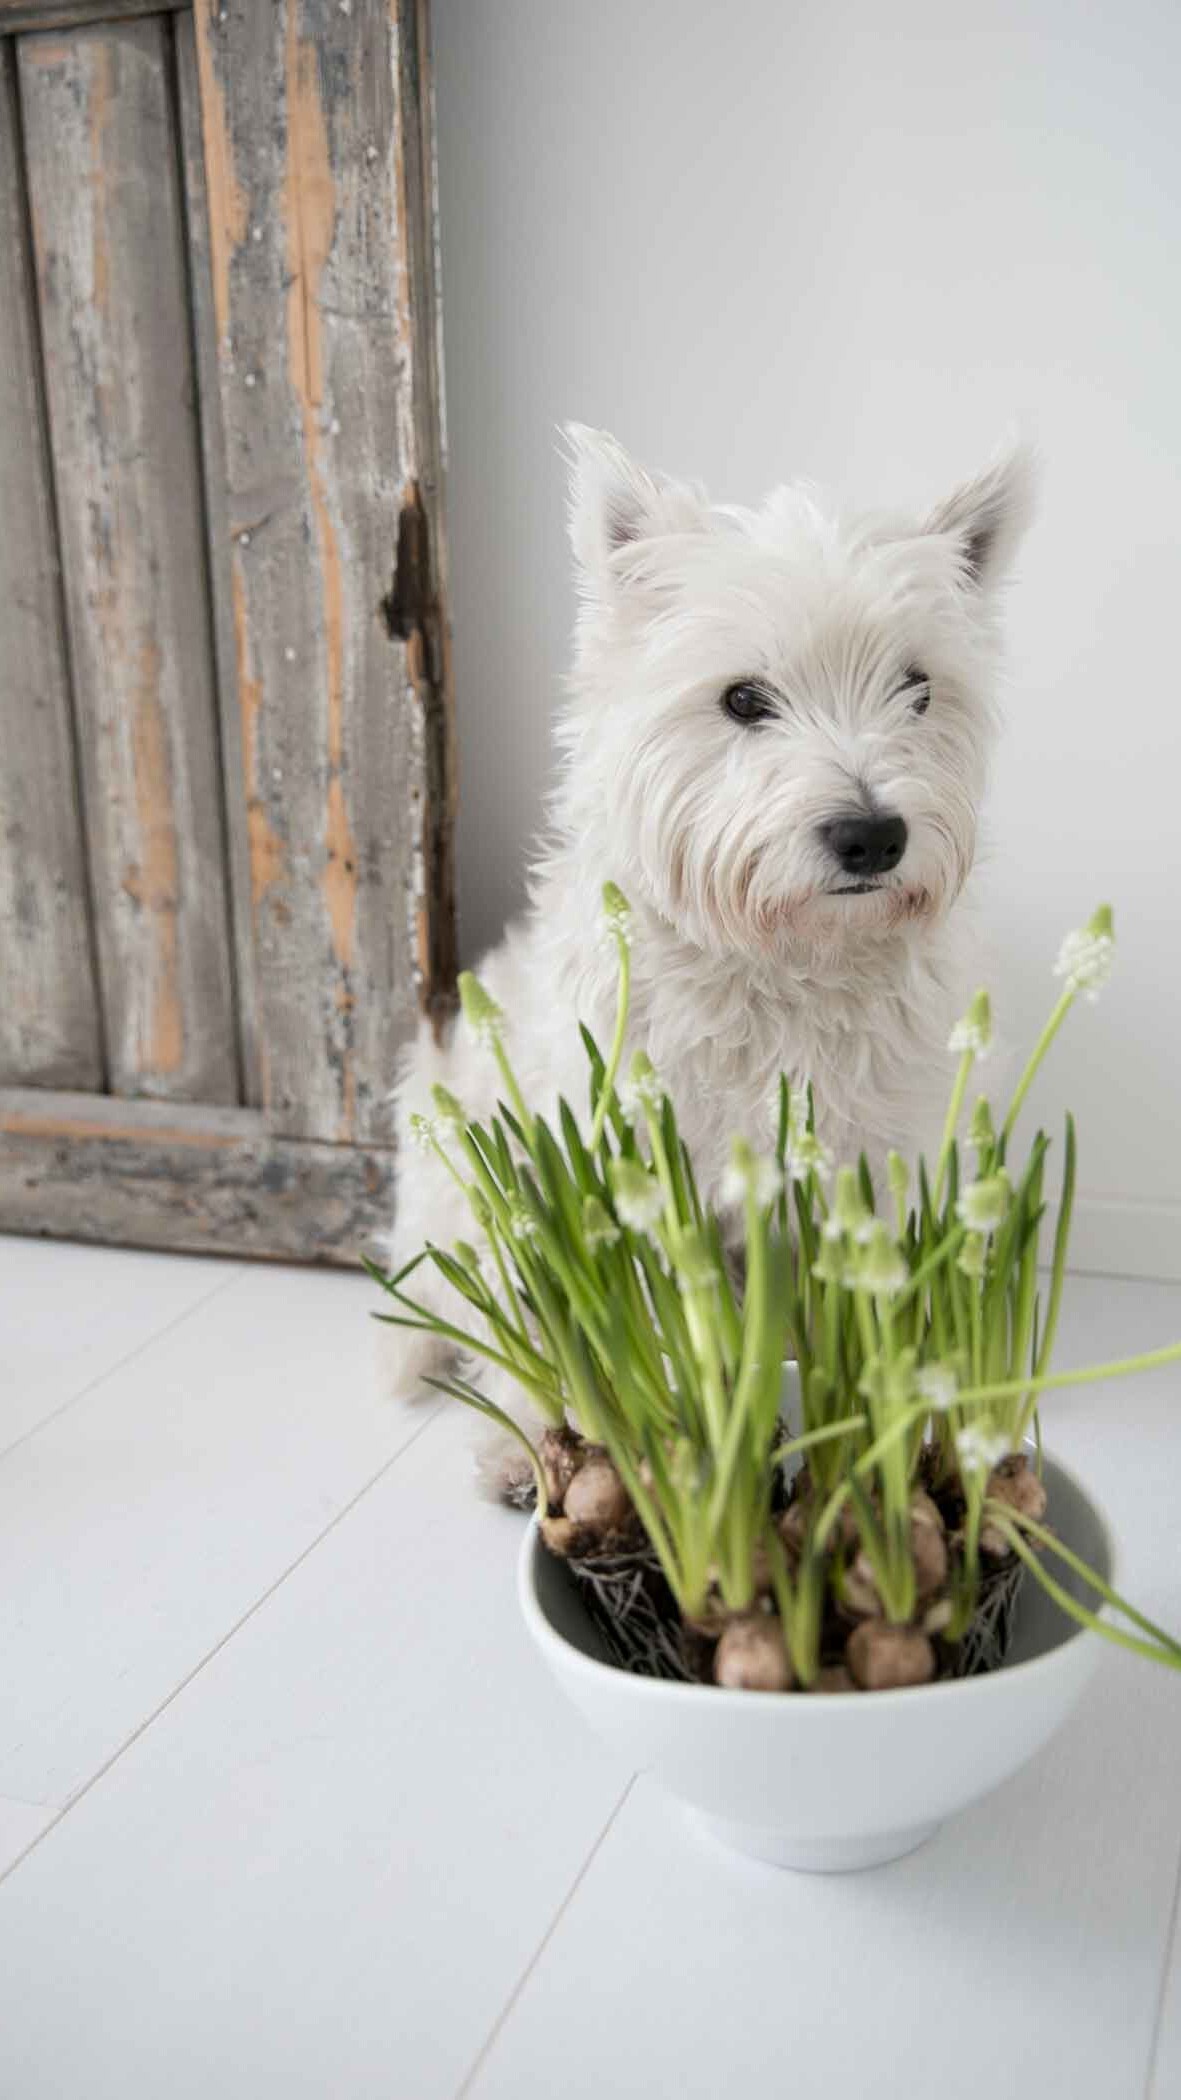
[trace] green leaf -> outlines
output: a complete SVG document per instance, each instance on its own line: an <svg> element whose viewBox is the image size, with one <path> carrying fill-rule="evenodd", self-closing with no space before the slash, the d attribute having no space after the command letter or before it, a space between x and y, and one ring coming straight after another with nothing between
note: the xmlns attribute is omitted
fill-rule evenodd
<svg viewBox="0 0 1181 2100"><path fill-rule="evenodd" d="M588 1151L569 1103L562 1097L558 1105L560 1127L567 1157L579 1188L583 1196L593 1195L602 1198L604 1185L602 1177L596 1172L594 1160Z"/></svg>
<svg viewBox="0 0 1181 2100"><path fill-rule="evenodd" d="M382 1289L388 1292L396 1292L401 1283L419 1267L428 1257L427 1249L424 1247L394 1275L387 1274L381 1267L365 1254L361 1254L362 1265L372 1280Z"/></svg>
<svg viewBox="0 0 1181 2100"><path fill-rule="evenodd" d="M789 1086L786 1074L781 1071L778 1083L778 1103L777 1126L774 1156L780 1172L784 1171L790 1115L790 1097Z"/></svg>
<svg viewBox="0 0 1181 2100"><path fill-rule="evenodd" d="M867 1155L864 1150L860 1153L858 1165L858 1177L861 1194L864 1201L871 1213L876 1213L876 1193Z"/></svg>

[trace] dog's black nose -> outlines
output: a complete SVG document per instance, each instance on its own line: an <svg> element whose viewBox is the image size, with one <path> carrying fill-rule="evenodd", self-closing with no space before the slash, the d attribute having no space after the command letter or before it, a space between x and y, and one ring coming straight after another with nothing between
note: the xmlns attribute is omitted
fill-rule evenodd
<svg viewBox="0 0 1181 2100"><path fill-rule="evenodd" d="M893 870L902 859L907 843L907 827L902 817L857 814L835 819L822 827L822 837L843 871L854 878L865 879Z"/></svg>

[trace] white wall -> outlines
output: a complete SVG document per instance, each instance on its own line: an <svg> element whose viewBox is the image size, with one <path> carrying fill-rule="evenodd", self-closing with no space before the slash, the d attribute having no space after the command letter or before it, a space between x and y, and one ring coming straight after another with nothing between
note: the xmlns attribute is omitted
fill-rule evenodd
<svg viewBox="0 0 1181 2100"><path fill-rule="evenodd" d="M1046 459L1045 504L1012 598L1010 728L994 786L987 890L1004 951L998 1000L1009 1032L1024 1042L1044 1013L1059 934L1105 896L1117 907L1119 976L1101 1004L1078 1014L1036 1105L1055 1120L1067 1101L1081 1114L1086 1207L1076 1240L1080 1259L1099 1267L1181 1276L1181 684L1173 646L1181 587L1181 269L1180 11L1173 0L991 0L832 0L808 9L774 0L435 0L460 754L462 942L473 956L519 900L522 863L550 773L549 718L564 667L573 605L553 426L568 416L611 428L644 460L706 481L719 498L754 501L773 481L805 475L853 502L928 504L1017 424L1039 437Z"/></svg>

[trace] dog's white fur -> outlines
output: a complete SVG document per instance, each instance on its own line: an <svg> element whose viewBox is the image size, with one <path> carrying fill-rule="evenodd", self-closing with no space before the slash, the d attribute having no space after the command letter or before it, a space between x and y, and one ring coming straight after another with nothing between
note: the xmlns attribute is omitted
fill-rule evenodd
<svg viewBox="0 0 1181 2100"><path fill-rule="evenodd" d="M559 731L562 763L549 837L533 871L529 912L482 963L478 974L509 1017L511 1056L530 1104L550 1113L560 1093L582 1114L588 1082L577 1018L606 1041L614 1014L615 950L597 934L603 879L619 883L634 910L631 1046L646 1048L673 1098L704 1194L716 1201L735 1132L765 1147L772 1134L779 1072L813 1082L819 1133L840 1159L917 1148L947 1090L947 1036L972 987L975 944L963 890L974 860L978 813L996 721L997 589L1030 513L1032 460L1014 450L919 522L892 517L830 518L799 488L778 488L759 511L709 506L701 491L643 472L611 437L574 427L571 525L581 590L574 675ZM500 1091L495 1065L460 1027L443 1049L424 1030L399 1084L400 1192L391 1256L397 1267L430 1241L447 1246L473 1229L462 1195L436 1161L408 1141L409 1116L431 1112L430 1085L442 1079L476 1117L489 1115ZM872 895L832 895L846 880L821 834L825 823L868 808L902 816L909 832L903 860ZM397 1329L383 1329L386 1383L407 1392L438 1359L438 1350ZM773 695L774 717L746 728L723 712L722 694L743 679ZM929 678L929 707L920 716L904 680L916 667ZM423 1265L413 1287L442 1309L449 1294Z"/></svg>

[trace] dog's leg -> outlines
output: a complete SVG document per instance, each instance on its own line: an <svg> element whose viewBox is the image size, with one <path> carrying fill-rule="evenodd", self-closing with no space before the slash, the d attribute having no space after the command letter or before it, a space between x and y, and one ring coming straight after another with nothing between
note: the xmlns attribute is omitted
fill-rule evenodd
<svg viewBox="0 0 1181 2100"><path fill-rule="evenodd" d="M535 1478L530 1458L517 1436L491 1420L477 1421L472 1444L478 1490L486 1499L520 1508L532 1508L535 1497ZM536 1449L546 1427L520 1386L507 1373L478 1359L465 1360L464 1375L521 1430Z"/></svg>
<svg viewBox="0 0 1181 2100"><path fill-rule="evenodd" d="M534 1447L547 1426L535 1413L521 1387L508 1374L476 1355L462 1355L443 1339L377 1323L375 1351L379 1390L385 1397L408 1403L433 1398L434 1388L425 1381L456 1371L522 1428ZM472 1449L479 1491L489 1500L506 1502L518 1507L532 1506L535 1484L531 1462L519 1439L498 1423L473 1415ZM439 1308L453 1316L454 1305Z"/></svg>
<svg viewBox="0 0 1181 2100"><path fill-rule="evenodd" d="M432 1084L452 1080L456 1054L449 1045L438 1045L426 1023L404 1054L395 1095L395 1132L398 1160L396 1213L385 1253L388 1272L394 1276L430 1243L448 1251L472 1230L472 1218L464 1195L440 1160L418 1142L413 1128L417 1118L433 1119ZM411 1400L431 1397L424 1379L440 1373L455 1361L455 1351L445 1338L377 1322L374 1362L379 1392L388 1399ZM407 1296L439 1316L463 1324L456 1316L464 1310L429 1258L413 1269L402 1286ZM400 1313L407 1310L388 1300L383 1311Z"/></svg>
<svg viewBox="0 0 1181 2100"><path fill-rule="evenodd" d="M432 1116L431 1086L436 1081L462 1088L475 1113L486 1113L492 1104L494 1081L465 1055L462 1043L441 1049L424 1029L406 1060L397 1092L396 1123L400 1157L397 1216L387 1252L389 1272L394 1275L429 1243L450 1250L458 1240L473 1237L473 1220L465 1195L436 1155L417 1146L411 1124L414 1115ZM443 1337L377 1322L375 1360L379 1390L386 1398L417 1402L433 1396L427 1379L458 1370L536 1442L544 1428L514 1379L476 1355L464 1356ZM532 1499L534 1478L528 1455L516 1437L496 1424L473 1416L475 1465L481 1493L522 1507ZM462 1302L429 1260L422 1261L404 1282L405 1294L433 1313L463 1328L479 1317Z"/></svg>
<svg viewBox="0 0 1181 2100"><path fill-rule="evenodd" d="M374 1322L373 1362L378 1391L382 1398L399 1402L416 1402L432 1397L432 1389L425 1383L428 1378L443 1374L454 1360L455 1352L445 1340L433 1334L422 1334L382 1323L379 1319Z"/></svg>

